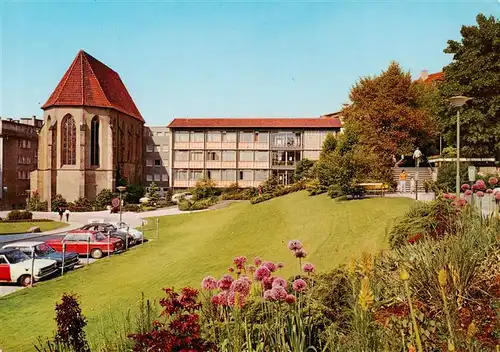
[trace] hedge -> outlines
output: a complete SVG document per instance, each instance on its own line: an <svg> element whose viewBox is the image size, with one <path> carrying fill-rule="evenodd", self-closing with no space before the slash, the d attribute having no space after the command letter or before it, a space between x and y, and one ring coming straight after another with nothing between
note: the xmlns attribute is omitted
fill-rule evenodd
<svg viewBox="0 0 500 352"><path fill-rule="evenodd" d="M11 220L4 220L0 218L0 223L12 223L29 222L34 222L32 223L41 222L52 222L55 220L49 219L29 219Z"/></svg>

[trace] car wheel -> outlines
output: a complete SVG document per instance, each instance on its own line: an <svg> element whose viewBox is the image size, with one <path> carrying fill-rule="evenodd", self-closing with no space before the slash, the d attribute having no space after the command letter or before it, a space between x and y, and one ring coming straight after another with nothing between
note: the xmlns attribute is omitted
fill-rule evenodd
<svg viewBox="0 0 500 352"><path fill-rule="evenodd" d="M31 285L32 280L32 276L30 275L22 275L19 279L19 284L24 287Z"/></svg>
<svg viewBox="0 0 500 352"><path fill-rule="evenodd" d="M90 254L93 259L100 259L103 255L103 253L101 249L93 249Z"/></svg>

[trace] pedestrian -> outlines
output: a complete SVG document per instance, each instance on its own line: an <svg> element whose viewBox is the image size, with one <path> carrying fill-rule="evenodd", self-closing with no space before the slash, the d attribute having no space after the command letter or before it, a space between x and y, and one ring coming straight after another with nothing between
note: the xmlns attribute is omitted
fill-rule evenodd
<svg viewBox="0 0 500 352"><path fill-rule="evenodd" d="M66 209L64 213L66 217L66 222L69 222L70 210L68 209Z"/></svg>
<svg viewBox="0 0 500 352"><path fill-rule="evenodd" d="M60 222L62 222L63 217L63 213L64 213L62 208L60 207L58 207L57 210L58 213L60 218Z"/></svg>
<svg viewBox="0 0 500 352"><path fill-rule="evenodd" d="M394 167L397 167L398 166L398 162L395 155L392 155L392 160Z"/></svg>
<svg viewBox="0 0 500 352"><path fill-rule="evenodd" d="M404 193L405 191L406 193L406 183L408 175L404 169L403 169L400 174L399 177L400 188L400 192Z"/></svg>
<svg viewBox="0 0 500 352"><path fill-rule="evenodd" d="M415 161L416 168L417 167L419 167L422 156L423 156L421 150L420 152L419 147L417 147L413 154L413 158Z"/></svg>

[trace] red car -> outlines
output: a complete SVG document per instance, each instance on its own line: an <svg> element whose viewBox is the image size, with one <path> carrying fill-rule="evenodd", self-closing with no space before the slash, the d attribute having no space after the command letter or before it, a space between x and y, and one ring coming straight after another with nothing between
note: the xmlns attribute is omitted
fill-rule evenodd
<svg viewBox="0 0 500 352"><path fill-rule="evenodd" d="M66 245L65 251L77 253L80 255L86 255L89 253L92 258L97 259L101 258L104 253L113 253L123 249L123 243L120 239L111 237L111 238L97 231L81 230L74 230L67 233L67 235L62 239L52 239L45 241L52 248L57 251L62 251L63 243L67 244Z"/></svg>

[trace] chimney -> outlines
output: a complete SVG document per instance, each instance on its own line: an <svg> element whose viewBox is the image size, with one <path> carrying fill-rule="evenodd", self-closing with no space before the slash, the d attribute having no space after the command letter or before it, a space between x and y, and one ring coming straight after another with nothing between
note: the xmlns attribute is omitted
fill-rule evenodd
<svg viewBox="0 0 500 352"><path fill-rule="evenodd" d="M428 76L428 70L422 70L420 74L420 80L424 81L427 80Z"/></svg>

